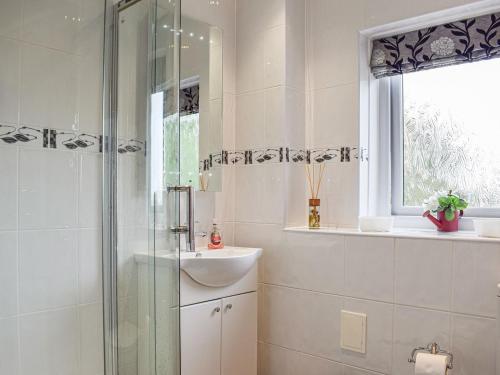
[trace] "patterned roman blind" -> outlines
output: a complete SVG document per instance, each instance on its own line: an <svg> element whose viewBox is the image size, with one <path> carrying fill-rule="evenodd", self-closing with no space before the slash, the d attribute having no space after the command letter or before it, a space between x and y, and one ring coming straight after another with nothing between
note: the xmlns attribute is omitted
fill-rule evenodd
<svg viewBox="0 0 500 375"><path fill-rule="evenodd" d="M500 13L491 14L445 24L389 37L373 40L371 63L371 70L375 77L378 78L445 66L493 58L500 57Z"/></svg>

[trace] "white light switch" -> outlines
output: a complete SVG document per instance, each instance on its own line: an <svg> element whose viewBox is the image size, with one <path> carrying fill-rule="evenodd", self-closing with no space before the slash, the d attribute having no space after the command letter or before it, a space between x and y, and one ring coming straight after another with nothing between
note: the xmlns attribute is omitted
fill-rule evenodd
<svg viewBox="0 0 500 375"><path fill-rule="evenodd" d="M344 349L360 353L366 353L366 329L367 315L363 313L359 313L342 310L341 313L341 348Z"/></svg>

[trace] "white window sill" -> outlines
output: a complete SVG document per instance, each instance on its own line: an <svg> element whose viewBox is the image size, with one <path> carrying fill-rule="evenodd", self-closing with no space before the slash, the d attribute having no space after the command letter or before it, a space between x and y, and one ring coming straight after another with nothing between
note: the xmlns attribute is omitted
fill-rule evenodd
<svg viewBox="0 0 500 375"><path fill-rule="evenodd" d="M446 232L439 232L434 229L421 229L395 228L390 232L362 232L356 228L328 227L324 227L317 229L310 229L307 227L288 227L284 229L287 232L293 232L313 234L327 234L336 235L359 236L384 237L400 238L423 239L445 240L462 241L489 242L500 243L500 238L479 237L474 231L463 231L444 233Z"/></svg>

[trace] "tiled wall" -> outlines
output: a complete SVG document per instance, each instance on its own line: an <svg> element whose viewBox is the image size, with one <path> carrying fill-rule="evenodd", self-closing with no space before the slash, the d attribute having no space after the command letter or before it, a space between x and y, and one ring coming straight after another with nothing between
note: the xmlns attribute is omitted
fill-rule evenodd
<svg viewBox="0 0 500 375"><path fill-rule="evenodd" d="M236 109L235 146L237 150L251 149L259 150L286 146L290 149L305 150L305 90L304 67L305 60L304 47L305 36L304 19L305 3L301 0L273 1L269 2L242 0L237 0L236 5L237 48L236 53ZM235 175L235 222L240 223L268 223L282 224L289 222L297 223L301 220L303 208L304 185L297 176L303 174L303 165L299 163L272 163L236 166ZM294 203L287 206L287 200ZM295 180L298 184L288 183Z"/></svg>
<svg viewBox="0 0 500 375"><path fill-rule="evenodd" d="M258 225L236 224L236 241L239 245L263 246L265 250L260 267L259 333L260 347L260 375L319 374L376 374L410 375L414 370L407 360L412 348L436 341L455 354L454 375L495 374L496 305L496 284L500 278L500 246L496 243L484 243L460 241L402 239L362 236L349 236L283 232L279 225ZM366 313L368 317L367 354L361 355L340 349L340 309Z"/></svg>
<svg viewBox="0 0 500 375"><path fill-rule="evenodd" d="M60 132L93 135L101 133L101 81L103 16L104 6L103 0L69 1L43 0L2 0L0 6L0 124L0 212L0 374L40 375L63 374L95 375L102 373L102 316L100 276L101 243L100 228L101 171L102 157L98 147L70 148L59 143L51 148L50 133ZM67 134L58 136L61 143L66 138ZM89 137L98 146L100 139Z"/></svg>
<svg viewBox="0 0 500 375"><path fill-rule="evenodd" d="M282 231L285 225L305 225L305 209L306 193L303 166L272 164L237 166L235 170L235 218L234 237L236 245L264 247L260 268L259 335L260 375L337 374L382 374L401 375L413 373L406 359L413 347L423 345L434 339L453 351L456 356L454 374L494 374L496 285L500 278L500 244L459 241L421 240L295 233ZM262 1L236 0L237 49L235 149L272 147L278 143L316 148L358 144L358 31L364 29L468 3L464 0L423 1L369 0L342 1L338 0L282 0ZM357 226L358 204L358 161L351 163L329 163L320 196L322 223L328 226ZM368 313L368 343L366 356L340 350L340 312L342 308Z"/></svg>

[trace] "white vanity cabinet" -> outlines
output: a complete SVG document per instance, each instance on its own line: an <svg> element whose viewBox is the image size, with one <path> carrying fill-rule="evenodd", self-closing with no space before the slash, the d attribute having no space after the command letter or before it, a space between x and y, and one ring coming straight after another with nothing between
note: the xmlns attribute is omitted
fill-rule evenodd
<svg viewBox="0 0 500 375"><path fill-rule="evenodd" d="M180 302L180 309L181 375L257 375L257 261L263 249L253 248L226 247L217 251L200 250L196 252L180 252L180 260L176 254L160 251L154 254L156 285L171 285L176 283L176 275L180 280L180 300L175 293L167 293L173 288L157 291L162 297L156 302L159 307L158 311L177 310ZM152 327L158 332L176 332L178 314L169 314L170 319L163 319L163 315L152 320L150 312L149 271L153 255L149 253L136 253L135 258L139 268L138 323L138 375L146 375L151 373L149 351L150 339L148 335ZM172 347L170 356L177 355L177 347ZM157 342L157 350L164 350L161 346L163 342ZM168 365L168 361L158 364L163 368ZM180 262L180 273L176 270ZM150 324L155 321L156 327ZM168 355L161 356L168 359Z"/></svg>
<svg viewBox="0 0 500 375"><path fill-rule="evenodd" d="M181 375L257 375L257 292L251 292L220 299L181 307Z"/></svg>

